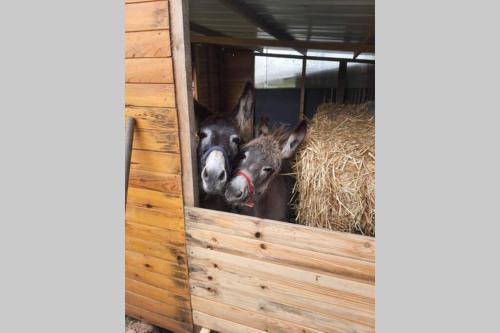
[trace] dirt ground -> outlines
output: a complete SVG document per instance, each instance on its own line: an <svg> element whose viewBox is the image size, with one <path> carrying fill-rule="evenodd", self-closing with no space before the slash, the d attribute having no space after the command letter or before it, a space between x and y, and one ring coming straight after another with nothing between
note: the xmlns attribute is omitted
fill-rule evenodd
<svg viewBox="0 0 500 333"><path fill-rule="evenodd" d="M156 327L152 325L133 318L126 315L125 320L125 333L165 333L169 332L169 331Z"/></svg>

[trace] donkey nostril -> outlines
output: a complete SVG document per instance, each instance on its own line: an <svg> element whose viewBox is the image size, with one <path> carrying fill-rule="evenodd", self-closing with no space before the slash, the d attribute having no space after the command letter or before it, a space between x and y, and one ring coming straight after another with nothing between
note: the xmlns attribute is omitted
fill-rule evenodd
<svg viewBox="0 0 500 333"><path fill-rule="evenodd" d="M221 181L225 179L226 175L226 173L223 169L223 171L220 172L222 173L220 173L218 178L220 179L218 180L222 180Z"/></svg>
<svg viewBox="0 0 500 333"><path fill-rule="evenodd" d="M208 174L206 169L207 168L203 169L202 176L204 179L208 179Z"/></svg>

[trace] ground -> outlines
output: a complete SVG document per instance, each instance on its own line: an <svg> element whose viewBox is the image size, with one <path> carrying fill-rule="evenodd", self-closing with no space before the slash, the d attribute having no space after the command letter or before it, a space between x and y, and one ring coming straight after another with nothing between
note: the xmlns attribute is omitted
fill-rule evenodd
<svg viewBox="0 0 500 333"><path fill-rule="evenodd" d="M169 331L162 329L136 319L128 316L125 316L125 333L165 333L169 332Z"/></svg>

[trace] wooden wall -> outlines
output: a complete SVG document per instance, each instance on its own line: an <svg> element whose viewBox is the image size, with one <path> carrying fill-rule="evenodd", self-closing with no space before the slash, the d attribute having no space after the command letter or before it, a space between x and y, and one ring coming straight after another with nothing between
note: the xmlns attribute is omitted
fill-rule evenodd
<svg viewBox="0 0 500 333"><path fill-rule="evenodd" d="M192 46L193 71L196 73L196 92L197 100L201 105L205 106L210 110L216 112L221 112L221 104L223 96L223 92L221 88L222 70L222 51L220 46L216 45L201 44L197 44Z"/></svg>
<svg viewBox="0 0 500 333"><path fill-rule="evenodd" d="M373 238L238 215L195 208L185 207L186 226L193 319L195 324L226 333L254 333L275 332L286 333L375 332L375 242Z"/></svg>
<svg viewBox="0 0 500 333"><path fill-rule="evenodd" d="M211 110L223 113L227 113L231 112L237 103L247 81L254 82L254 58L253 51L249 50L239 50L235 53L230 50L225 50L220 46L216 45L198 44L194 44L192 48L193 60L193 70L195 71L196 83L196 91L197 101Z"/></svg>
<svg viewBox="0 0 500 333"><path fill-rule="evenodd" d="M155 325L177 332L193 332L185 243L179 135L170 30L169 3L164 1L125 0L125 115L136 118L137 127L134 138L125 222L126 234L125 264L126 270L126 291L125 295L126 313L133 317L142 319Z"/></svg>
<svg viewBox="0 0 500 333"><path fill-rule="evenodd" d="M255 68L253 51L249 50L238 50L238 52L225 51L223 55L223 62L221 88L223 92L222 109L226 112L232 111L238 101L244 87L247 81L254 82L254 68Z"/></svg>

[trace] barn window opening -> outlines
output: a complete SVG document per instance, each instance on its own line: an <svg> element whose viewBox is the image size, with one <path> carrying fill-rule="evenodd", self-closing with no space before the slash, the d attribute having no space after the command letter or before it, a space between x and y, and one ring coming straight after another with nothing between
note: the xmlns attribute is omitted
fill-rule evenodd
<svg viewBox="0 0 500 333"><path fill-rule="evenodd" d="M348 36L342 36L340 27L329 27L329 21L309 23L309 30L299 33L293 24L281 26L290 30L291 38L279 38L258 27L251 27L238 20L238 11L229 13L221 5L213 8L203 5L196 1L191 15L191 49L193 96L196 102L197 132L205 125L203 135L198 135L196 145L198 162L197 179L200 207L247 215L254 211L255 202L239 198L258 198L259 186L265 182L266 176L283 178L282 186L294 188L293 197L285 200L292 210L283 221L295 223L310 218L300 215L300 203L308 200L298 190L296 155L301 144L312 144L307 131L325 132L324 141L331 142L335 136L326 133L339 125L323 114L343 113L347 123L354 124L353 114L375 101L375 59L374 48L366 47L372 52L360 52L343 47L344 44L373 44L372 38L363 31L350 31ZM345 147L335 146L338 150L364 146L358 152L343 151L347 157L351 152L354 162L330 156L329 146L322 146L316 155L330 158L329 163L311 158L311 170L319 171L315 178L333 182L330 178L324 178L323 174L332 172L328 167L341 168L336 163L341 160L354 176L354 169L372 175L372 169L362 169L374 159L370 156L373 146L372 137L373 105L367 114L360 117L364 122L362 143L349 142L360 128L353 127L340 133L346 137ZM371 198L365 203L361 197L353 198L351 206L342 204L351 191L364 191L371 194L371 179L362 178L366 188L354 188L352 184L330 184L337 188L338 202L324 201L330 206L341 204L329 213L356 216L354 226L349 228L321 222L314 226L363 234L360 219L369 220L372 216ZM273 132L279 126L286 128L284 136L279 138L283 151L274 153L281 159L255 162L252 166L259 169L259 173L252 174L245 166L262 154L253 155L251 143L257 138ZM326 43L323 48L293 46L293 33L299 42ZM271 9L249 2L247 6L255 6L261 13ZM273 204L280 206L283 198L272 198ZM230 139L237 135L241 144L236 146ZM206 121L213 121L213 115L219 115L221 119L207 125ZM224 12L224 19L216 18L215 12ZM326 44L330 43L342 46L339 50ZM371 211L368 215L359 213L364 208ZM237 125L233 128L226 123L234 120ZM228 185L237 180L238 184L233 189ZM282 42L291 42L289 46L278 46ZM364 30L371 29L368 21ZM366 7L366 18L371 15ZM305 15L316 15L308 10ZM315 206L312 210L325 210ZM225 180L224 186L217 184ZM321 117L325 118L323 127ZM252 42L259 40L262 44Z"/></svg>

